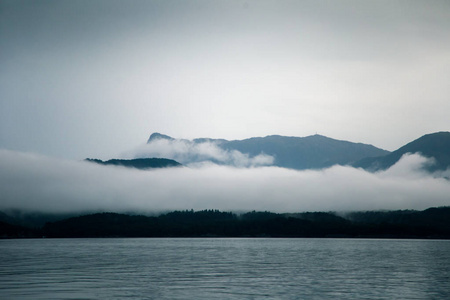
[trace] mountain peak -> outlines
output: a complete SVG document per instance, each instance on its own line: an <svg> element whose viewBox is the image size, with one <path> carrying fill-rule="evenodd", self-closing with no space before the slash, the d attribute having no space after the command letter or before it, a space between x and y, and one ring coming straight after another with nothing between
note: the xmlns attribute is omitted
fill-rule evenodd
<svg viewBox="0 0 450 300"><path fill-rule="evenodd" d="M306 138L321 139L332 139L332 138L322 135L316 133L316 134L304 137Z"/></svg>
<svg viewBox="0 0 450 300"><path fill-rule="evenodd" d="M175 139L171 137L157 132L153 133L152 133L149 138L147 142L148 143L150 143L152 141L162 139L169 140L173 140Z"/></svg>
<svg viewBox="0 0 450 300"><path fill-rule="evenodd" d="M427 167L427 170L431 171L442 170L446 170L450 165L450 132L441 131L433 133L427 134L407 144L385 156L374 158L366 158L357 162L353 165L357 167L361 167L372 171L383 170L388 168L395 164L405 153L419 153L423 156L430 158L434 158L435 163L431 166Z"/></svg>

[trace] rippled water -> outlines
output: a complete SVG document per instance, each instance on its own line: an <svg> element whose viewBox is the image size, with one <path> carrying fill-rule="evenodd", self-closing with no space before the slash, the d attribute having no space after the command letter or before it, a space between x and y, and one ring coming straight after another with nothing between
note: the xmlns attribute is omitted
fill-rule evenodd
<svg viewBox="0 0 450 300"><path fill-rule="evenodd" d="M309 239L37 239L33 240L0 240L0 299L225 299L431 299L450 299L450 241L408 240Z"/></svg>

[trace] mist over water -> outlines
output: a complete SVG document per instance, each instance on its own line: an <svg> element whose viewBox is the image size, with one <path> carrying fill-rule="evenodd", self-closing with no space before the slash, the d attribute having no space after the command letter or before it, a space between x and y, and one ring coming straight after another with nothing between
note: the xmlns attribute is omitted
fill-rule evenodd
<svg viewBox="0 0 450 300"><path fill-rule="evenodd" d="M206 209L217 209L225 211L261 211L266 210L274 212L330 211L412 209L424 209L434 206L450 206L450 182L439 174L430 174L422 171L421 166L432 162L417 154L406 155L396 164L386 171L372 173L346 166L334 166L328 169L300 171L273 167L256 167L242 168L204 164L179 168L155 169L145 171L111 166L103 166L82 161L61 160L32 154L0 150L0 210L15 209L30 211L62 213L69 212L103 211L118 212L136 212L147 213L189 209L199 210Z"/></svg>

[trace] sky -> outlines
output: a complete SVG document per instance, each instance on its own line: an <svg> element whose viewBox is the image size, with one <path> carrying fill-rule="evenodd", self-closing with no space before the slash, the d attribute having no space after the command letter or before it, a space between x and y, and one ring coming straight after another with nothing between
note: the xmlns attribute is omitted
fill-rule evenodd
<svg viewBox="0 0 450 300"><path fill-rule="evenodd" d="M389 169L375 173L344 166L335 166L321 170L296 171L271 166L274 158L264 154L253 157L237 151L227 151L209 143L195 144L184 141L162 141L152 149L157 155L170 154L191 164L185 167L146 171L103 166L81 161L85 158L112 159L148 150L145 144L151 132L159 132L178 139L211 138L239 139L277 134L302 137L318 133L332 138L370 144L392 151L427 133L450 130L450 33L450 1L259 1L86 0L34 1L0 0L0 210L15 209L40 212L127 211L153 212L186 209L217 209L231 211L267 210L276 212L374 210L385 209L422 209L450 204L449 170L431 174L422 172L420 167L433 161L416 154L408 154ZM202 162L204 157L226 164L222 166Z"/></svg>
<svg viewBox="0 0 450 300"><path fill-rule="evenodd" d="M238 139L275 134L291 136L306 136L318 133L332 138L367 143L391 151L427 133L450 130L450 84L450 1L244 1L152 1L82 0L43 1L0 0L0 149L74 160L81 160L87 157L109 159L146 142L151 132L160 132L178 138L192 139L202 137Z"/></svg>

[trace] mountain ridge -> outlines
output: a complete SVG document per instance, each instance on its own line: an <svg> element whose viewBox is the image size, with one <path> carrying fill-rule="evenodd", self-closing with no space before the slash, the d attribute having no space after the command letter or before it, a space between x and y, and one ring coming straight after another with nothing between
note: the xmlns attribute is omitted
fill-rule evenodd
<svg viewBox="0 0 450 300"><path fill-rule="evenodd" d="M102 165L109 165L126 167L130 168L134 168L142 170L157 168L178 167L183 165L174 160L163 158L140 158L127 160L125 159L113 159L104 161L97 159L86 158L85 161L95 163Z"/></svg>
<svg viewBox="0 0 450 300"><path fill-rule="evenodd" d="M450 168L450 132L443 131L426 134L417 139L410 142L392 152L367 144L335 139L317 134L304 137L273 135L269 135L262 137L252 137L240 140L232 140L208 138L198 138L190 140L184 139L178 139L156 132L150 135L147 144L151 144L160 140L169 141L169 148L171 142L183 142L190 146L197 146L209 142L223 151L230 153L237 151L251 159L263 155L273 157L273 166L299 170L328 168L334 165L351 166L373 172L387 169L399 161L401 157L407 153L417 153L425 157L433 159L434 164L423 167L429 172L440 171ZM176 160L170 157L161 156L156 158L139 157L133 160L112 159L108 161L103 161L95 159L85 159L89 161L105 165L116 165L141 169L160 167L170 167L180 165ZM228 162L221 162L207 157L203 160L226 165ZM151 163L143 160L153 160ZM156 162L157 158L161 161Z"/></svg>
<svg viewBox="0 0 450 300"><path fill-rule="evenodd" d="M450 132L442 131L426 134L408 143L396 150L384 156L379 157L365 158L352 164L352 166L362 168L366 170L373 171L385 170L393 165L404 155L408 153L418 153L423 156L429 158L433 158L434 162L433 164L426 167L426 170L432 172L440 170L447 170L450 166Z"/></svg>
<svg viewBox="0 0 450 300"><path fill-rule="evenodd" d="M263 137L253 137L241 140L211 139L213 138L199 138L191 140L179 139L178 140L166 135L158 133L153 133L148 140L148 145L159 139L163 139L169 141L182 141L195 144L208 143L212 143L224 151L238 151L251 157L255 157L261 154L272 156L274 160L273 166L300 170L309 169L319 169L333 166L334 165L348 165L361 159L368 157L373 157L387 155L389 151L375 147L376 146L360 143L355 143L348 141L339 140L316 134L310 136L302 137L275 135L270 135Z"/></svg>

